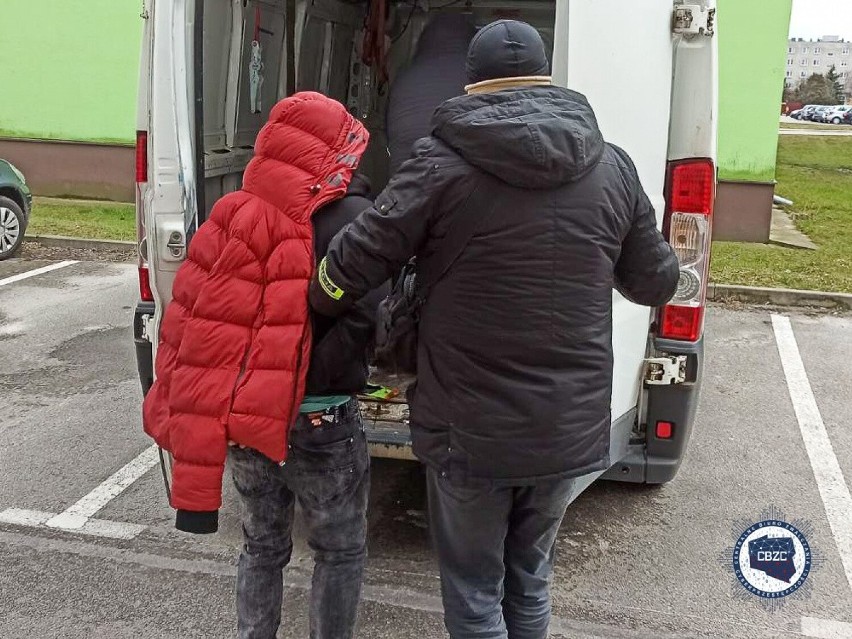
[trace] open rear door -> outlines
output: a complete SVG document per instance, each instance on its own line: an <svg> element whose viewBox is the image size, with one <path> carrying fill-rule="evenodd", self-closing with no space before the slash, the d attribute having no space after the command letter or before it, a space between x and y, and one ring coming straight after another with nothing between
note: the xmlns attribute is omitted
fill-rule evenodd
<svg viewBox="0 0 852 639"><path fill-rule="evenodd" d="M671 109L673 67L672 0L558 0L554 49L554 82L586 94L595 112L606 140L625 149L635 162L643 185L657 211L658 223L662 222L665 205L664 190ZM614 292L613 342L615 357L612 413L614 420L626 414L637 405L643 362L646 355L651 314L649 309L636 306ZM613 450L613 462L618 458Z"/></svg>
<svg viewBox="0 0 852 639"><path fill-rule="evenodd" d="M151 285L156 306L156 316L147 329L149 337L156 346L159 322L164 308L171 299L172 285L176 272L186 255L187 238L197 224L197 163L195 153L195 90L193 56L195 36L195 0L159 0L152 3L148 19L153 23L153 37L150 50L149 129L148 185L141 203L145 227L144 251L148 262Z"/></svg>

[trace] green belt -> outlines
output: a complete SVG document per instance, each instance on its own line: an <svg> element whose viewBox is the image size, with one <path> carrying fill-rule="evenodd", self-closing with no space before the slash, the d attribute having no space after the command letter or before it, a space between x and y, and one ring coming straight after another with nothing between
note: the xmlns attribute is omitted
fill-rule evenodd
<svg viewBox="0 0 852 639"><path fill-rule="evenodd" d="M348 395L334 396L309 396L304 398L299 411L302 414L322 412L344 405L351 401L352 397Z"/></svg>

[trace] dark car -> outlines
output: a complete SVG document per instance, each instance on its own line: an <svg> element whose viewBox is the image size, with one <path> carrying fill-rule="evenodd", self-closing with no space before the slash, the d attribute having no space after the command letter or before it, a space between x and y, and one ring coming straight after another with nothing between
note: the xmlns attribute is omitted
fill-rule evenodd
<svg viewBox="0 0 852 639"><path fill-rule="evenodd" d="M831 106L819 106L810 114L809 119L813 122L821 123L825 123L826 121L825 117L833 107Z"/></svg>
<svg viewBox="0 0 852 639"><path fill-rule="evenodd" d="M809 120L813 112L817 109L819 105L806 105L796 113L796 119L801 120Z"/></svg>
<svg viewBox="0 0 852 639"><path fill-rule="evenodd" d="M32 197L23 174L9 162L0 159L0 261L9 258L17 251L23 241L29 218L32 202Z"/></svg>
<svg viewBox="0 0 852 639"><path fill-rule="evenodd" d="M843 116L842 121L843 124L852 125L852 110L846 112Z"/></svg>

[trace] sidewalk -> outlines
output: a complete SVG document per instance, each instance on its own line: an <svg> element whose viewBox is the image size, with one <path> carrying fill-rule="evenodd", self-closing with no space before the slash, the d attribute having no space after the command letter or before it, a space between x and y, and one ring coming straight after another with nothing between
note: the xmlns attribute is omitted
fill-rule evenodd
<svg viewBox="0 0 852 639"><path fill-rule="evenodd" d="M779 130L779 135L792 135L815 136L840 137L852 137L852 127L846 125L845 129L837 131L830 131L822 129L806 130L808 129L785 129L783 128ZM844 125L836 125L840 127Z"/></svg>

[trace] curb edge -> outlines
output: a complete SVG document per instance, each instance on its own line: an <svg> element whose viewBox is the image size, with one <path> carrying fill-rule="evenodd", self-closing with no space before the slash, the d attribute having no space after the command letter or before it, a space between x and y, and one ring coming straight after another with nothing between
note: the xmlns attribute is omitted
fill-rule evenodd
<svg viewBox="0 0 852 639"><path fill-rule="evenodd" d="M136 249L136 242L128 241L92 239L62 236L42 235L25 235L24 241L34 242L47 247L79 249L105 250L126 251Z"/></svg>
<svg viewBox="0 0 852 639"><path fill-rule="evenodd" d="M770 304L780 306L833 308L845 310L852 310L852 294L816 291L717 284L709 283L708 288L708 299L714 301L738 301L747 303Z"/></svg>

